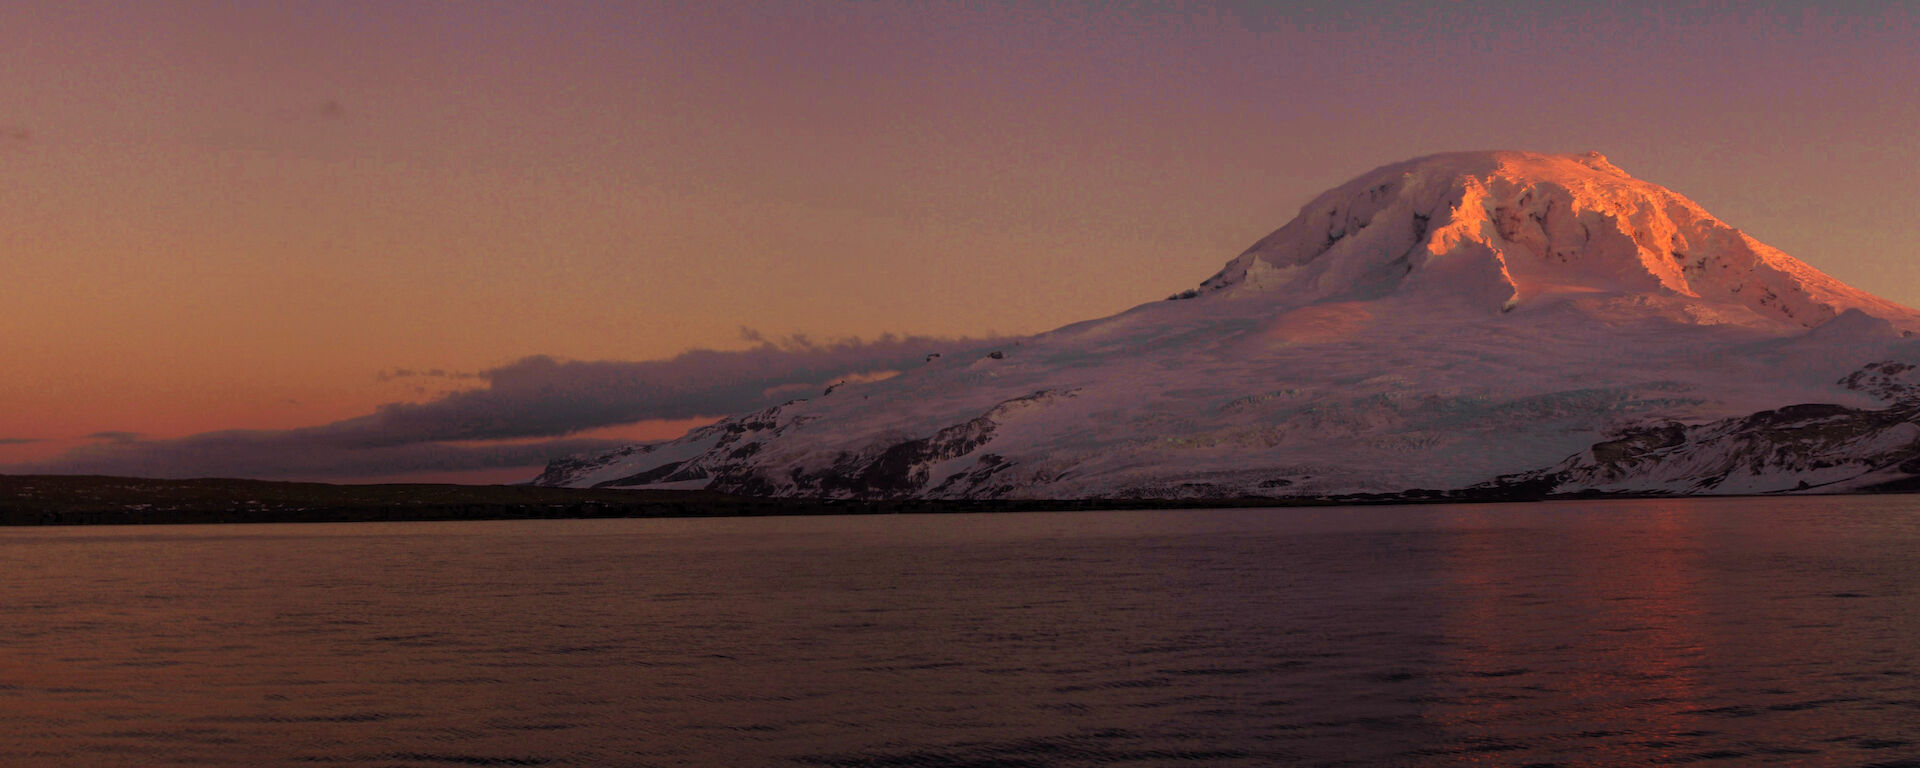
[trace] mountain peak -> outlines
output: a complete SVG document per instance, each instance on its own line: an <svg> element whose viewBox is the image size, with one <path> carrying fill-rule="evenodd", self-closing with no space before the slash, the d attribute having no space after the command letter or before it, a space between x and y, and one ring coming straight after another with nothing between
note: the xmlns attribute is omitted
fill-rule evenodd
<svg viewBox="0 0 1920 768"><path fill-rule="evenodd" d="M1322 301L1411 296L1497 311L1627 294L1689 303L1691 312L1723 322L1814 328L1853 308L1905 328L1920 327L1920 314L1846 285L1724 223L1681 194L1632 177L1597 152L1561 156L1512 150L1434 154L1377 168L1312 200L1293 221L1256 243L1202 284L1200 293L1246 298L1255 295L1293 307Z"/></svg>
<svg viewBox="0 0 1920 768"><path fill-rule="evenodd" d="M1624 171L1615 166L1600 152L1591 150L1573 157L1579 162L1599 171L1621 175L1626 175Z"/></svg>
<svg viewBox="0 0 1920 768"><path fill-rule="evenodd" d="M830 497L1305 497L1404 492L1408 498L1605 490L1750 493L1919 483L1920 341L1901 332L1920 328L1915 312L1855 290L1735 230L1676 193L1633 178L1600 155L1473 152L1428 156L1376 169L1319 197L1183 301L1155 302L993 347L957 348L889 378L837 387L829 394L722 421L671 442L557 461L539 482L594 487L706 488L730 493Z"/></svg>

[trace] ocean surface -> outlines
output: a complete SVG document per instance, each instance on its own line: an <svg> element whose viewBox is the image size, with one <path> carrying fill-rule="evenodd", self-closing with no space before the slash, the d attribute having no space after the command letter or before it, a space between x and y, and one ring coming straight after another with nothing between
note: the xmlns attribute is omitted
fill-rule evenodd
<svg viewBox="0 0 1920 768"><path fill-rule="evenodd" d="M926 516L0 529L0 765L638 766L1612 765L1685 763L1920 766L1920 497L1575 502L1502 505Z"/></svg>

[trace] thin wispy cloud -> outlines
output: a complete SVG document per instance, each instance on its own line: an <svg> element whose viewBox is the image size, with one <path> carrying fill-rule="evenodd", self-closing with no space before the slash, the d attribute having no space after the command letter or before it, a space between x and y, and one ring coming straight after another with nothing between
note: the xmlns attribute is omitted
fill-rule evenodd
<svg viewBox="0 0 1920 768"><path fill-rule="evenodd" d="M24 126L0 124L0 148L15 147L23 147L33 142L33 134Z"/></svg>
<svg viewBox="0 0 1920 768"><path fill-rule="evenodd" d="M139 440L143 437L142 433L126 431L101 431L85 435L86 439L111 441L116 442L127 442Z"/></svg>
<svg viewBox="0 0 1920 768"><path fill-rule="evenodd" d="M424 370L418 370L406 368L398 368L379 372L375 375L376 381L385 382L413 378L429 378L455 380L468 380L481 378L481 374L476 372L452 371L437 368Z"/></svg>
<svg viewBox="0 0 1920 768"><path fill-rule="evenodd" d="M44 461L15 468L21 471L155 476L340 477L537 465L560 455L609 447L621 442L568 437L585 430L645 421L716 417L752 411L819 391L833 383L917 367L933 352L955 353L987 345L989 341L896 336L820 343L799 336L775 342L748 332L757 345L742 351L693 350L663 361L569 361L539 355L472 375L482 386L443 395L427 402L386 404L365 416L317 426L285 430L241 430L206 433L172 440L147 440L134 433L102 432L89 436L97 441ZM455 379L462 375L435 369L383 371L386 379L426 376Z"/></svg>
<svg viewBox="0 0 1920 768"><path fill-rule="evenodd" d="M45 442L44 438L0 438L0 445L24 445Z"/></svg>

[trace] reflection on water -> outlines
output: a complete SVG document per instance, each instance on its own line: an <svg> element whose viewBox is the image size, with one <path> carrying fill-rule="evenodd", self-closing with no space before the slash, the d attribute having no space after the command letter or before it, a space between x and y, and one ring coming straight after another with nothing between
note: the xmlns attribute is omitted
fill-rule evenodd
<svg viewBox="0 0 1920 768"><path fill-rule="evenodd" d="M891 517L7 530L0 533L0 733L0 765L778 765L867 766L1557 764L1736 762L1805 765L1920 765L1920 498L1746 499L1394 508Z"/></svg>

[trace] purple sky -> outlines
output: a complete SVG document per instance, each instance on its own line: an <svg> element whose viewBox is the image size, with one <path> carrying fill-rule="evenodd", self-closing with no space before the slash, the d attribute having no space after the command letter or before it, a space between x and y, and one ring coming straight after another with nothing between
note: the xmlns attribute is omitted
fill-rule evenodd
<svg viewBox="0 0 1920 768"><path fill-rule="evenodd" d="M1378 165L1436 151L1497 148L1602 152L1631 173L1688 195L1725 220L1849 282L1906 304L1920 304L1920 163L1912 130L1920 123L1920 13L1910 4L1855 3L1814 11L1797 4L1247 3L689 3L106 3L0 2L0 307L0 460L75 471L112 453L126 472L223 473L216 462L180 470L178 437L227 429L286 430L357 419L402 401L433 403L527 357L650 362L699 348L755 354L745 327L775 338L965 337L1034 332L1123 309L1192 286L1323 190ZM685 412L613 409L640 426L529 419L607 439L684 429ZM313 454L282 475L362 476L370 461ZM519 447L482 460L457 452L405 471L462 470L528 460ZM888 362L885 349L841 358L851 371ZM381 372L434 369L467 376L382 377ZM704 376L677 366L649 376Z"/></svg>

